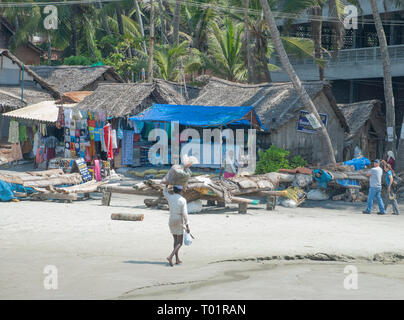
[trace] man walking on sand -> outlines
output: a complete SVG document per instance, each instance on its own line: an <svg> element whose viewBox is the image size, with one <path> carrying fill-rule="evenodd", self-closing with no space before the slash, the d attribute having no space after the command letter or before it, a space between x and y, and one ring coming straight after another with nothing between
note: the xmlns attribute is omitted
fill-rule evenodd
<svg viewBox="0 0 404 320"><path fill-rule="evenodd" d="M367 209L362 213L366 214L370 214L372 207L374 198L375 196L378 202L379 210L378 214L382 215L385 214L385 210L383 202L381 195L381 191L382 187L381 182L383 171L380 167L380 162L377 158L373 163L373 167L367 174L370 178L370 184L368 197L367 202Z"/></svg>
<svg viewBox="0 0 404 320"><path fill-rule="evenodd" d="M174 248L171 254L167 259L170 265L170 266L174 266L172 260L175 255L176 259L176 264L181 264L182 262L179 258L179 251L183 243L183 234L184 224L186 227L186 232L190 233L190 229L188 223L187 203L185 198L181 196L182 186L176 185L173 189L175 194L171 194L167 191L167 187L164 188L163 193L168 202L169 206L170 213L169 222L169 227L174 239Z"/></svg>

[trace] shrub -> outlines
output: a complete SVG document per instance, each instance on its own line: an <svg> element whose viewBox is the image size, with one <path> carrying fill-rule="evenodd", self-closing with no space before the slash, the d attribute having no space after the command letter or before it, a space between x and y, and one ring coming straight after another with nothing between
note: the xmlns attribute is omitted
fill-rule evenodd
<svg viewBox="0 0 404 320"><path fill-rule="evenodd" d="M292 168L303 167L307 165L307 161L300 156L298 155L297 155L293 157L290 164Z"/></svg>
<svg viewBox="0 0 404 320"><path fill-rule="evenodd" d="M261 174L269 172L275 172L282 168L286 169L290 168L288 157L289 157L290 152L281 148L279 148L274 145L273 144L270 148L265 151L259 151L258 156L259 154L259 159L256 166L256 173Z"/></svg>
<svg viewBox="0 0 404 320"><path fill-rule="evenodd" d="M290 152L281 148L279 148L274 145L273 144L270 148L264 151L258 151L259 159L256 165L256 174L262 174L270 172L276 172L280 169L288 169L300 167L307 165L307 161L300 156L295 156L289 161Z"/></svg>

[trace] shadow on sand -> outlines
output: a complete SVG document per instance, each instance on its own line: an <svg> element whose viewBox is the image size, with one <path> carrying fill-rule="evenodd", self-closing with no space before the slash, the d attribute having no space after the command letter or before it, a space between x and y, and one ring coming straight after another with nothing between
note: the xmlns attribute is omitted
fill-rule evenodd
<svg viewBox="0 0 404 320"><path fill-rule="evenodd" d="M168 262L152 261L140 261L130 260L128 261L124 261L124 263L136 264L143 265L147 264L156 265L168 265Z"/></svg>

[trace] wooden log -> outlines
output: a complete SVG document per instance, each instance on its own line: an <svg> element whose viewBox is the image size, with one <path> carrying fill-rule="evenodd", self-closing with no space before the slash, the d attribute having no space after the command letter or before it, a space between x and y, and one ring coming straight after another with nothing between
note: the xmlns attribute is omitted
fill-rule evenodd
<svg viewBox="0 0 404 320"><path fill-rule="evenodd" d="M102 205L105 206L110 206L111 199L112 193L107 191L104 191L103 194L102 201Z"/></svg>
<svg viewBox="0 0 404 320"><path fill-rule="evenodd" d="M58 175L64 175L64 173L62 169L48 169L50 170L40 171L28 172L26 173L32 176L44 176L48 177Z"/></svg>
<svg viewBox="0 0 404 320"><path fill-rule="evenodd" d="M56 200L65 200L70 202L74 200L77 200L78 198L77 194L71 194L57 193L53 193L50 192L46 193L36 193L30 196L35 200L47 200L51 199Z"/></svg>
<svg viewBox="0 0 404 320"><path fill-rule="evenodd" d="M89 193L97 191L98 187L107 183L106 181L101 181L97 182L96 180L92 180L85 183L73 186L62 188L54 188L57 192L72 193Z"/></svg>
<svg viewBox="0 0 404 320"><path fill-rule="evenodd" d="M139 214L121 213L114 213L112 214L111 215L111 219L114 220L135 221L143 221L144 217L144 214Z"/></svg>
<svg viewBox="0 0 404 320"><path fill-rule="evenodd" d="M161 195L161 192L155 190L150 188L148 189L143 189L139 190L132 187L116 186L112 186L108 185L106 186L102 186L98 189L101 191L105 191L115 193L129 194L138 195L147 195L151 196L155 195L157 196Z"/></svg>
<svg viewBox="0 0 404 320"><path fill-rule="evenodd" d="M18 176L11 175L5 174L1 174L0 172L0 180L4 181L4 182L17 184L21 185L25 182Z"/></svg>
<svg viewBox="0 0 404 320"><path fill-rule="evenodd" d="M256 205L260 203L260 201L258 200L254 200L245 198L237 197L232 197L232 203L237 203L241 204L239 203L251 204Z"/></svg>
<svg viewBox="0 0 404 320"><path fill-rule="evenodd" d="M267 195L266 211L267 210L271 210L269 211L275 210L276 205L276 201L277 197L275 196Z"/></svg>
<svg viewBox="0 0 404 320"><path fill-rule="evenodd" d="M241 214L246 214L247 212L247 203L239 203L238 208L238 213Z"/></svg>
<svg viewBox="0 0 404 320"><path fill-rule="evenodd" d="M24 181L23 185L26 187L42 187L58 185L67 184L79 184L82 182L82 178L80 174L78 173L72 173L74 174L69 174L53 177L47 178L49 177L38 177L38 180L30 181Z"/></svg>

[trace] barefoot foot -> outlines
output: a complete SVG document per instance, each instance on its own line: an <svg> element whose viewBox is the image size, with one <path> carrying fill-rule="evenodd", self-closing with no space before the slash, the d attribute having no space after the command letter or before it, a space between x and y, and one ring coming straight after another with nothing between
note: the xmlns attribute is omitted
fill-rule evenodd
<svg viewBox="0 0 404 320"><path fill-rule="evenodd" d="M182 264L182 261L181 260L177 260L176 263L177 265Z"/></svg>
<svg viewBox="0 0 404 320"><path fill-rule="evenodd" d="M167 259L169 263L169 264L172 268L173 266L172 258L167 257Z"/></svg>

